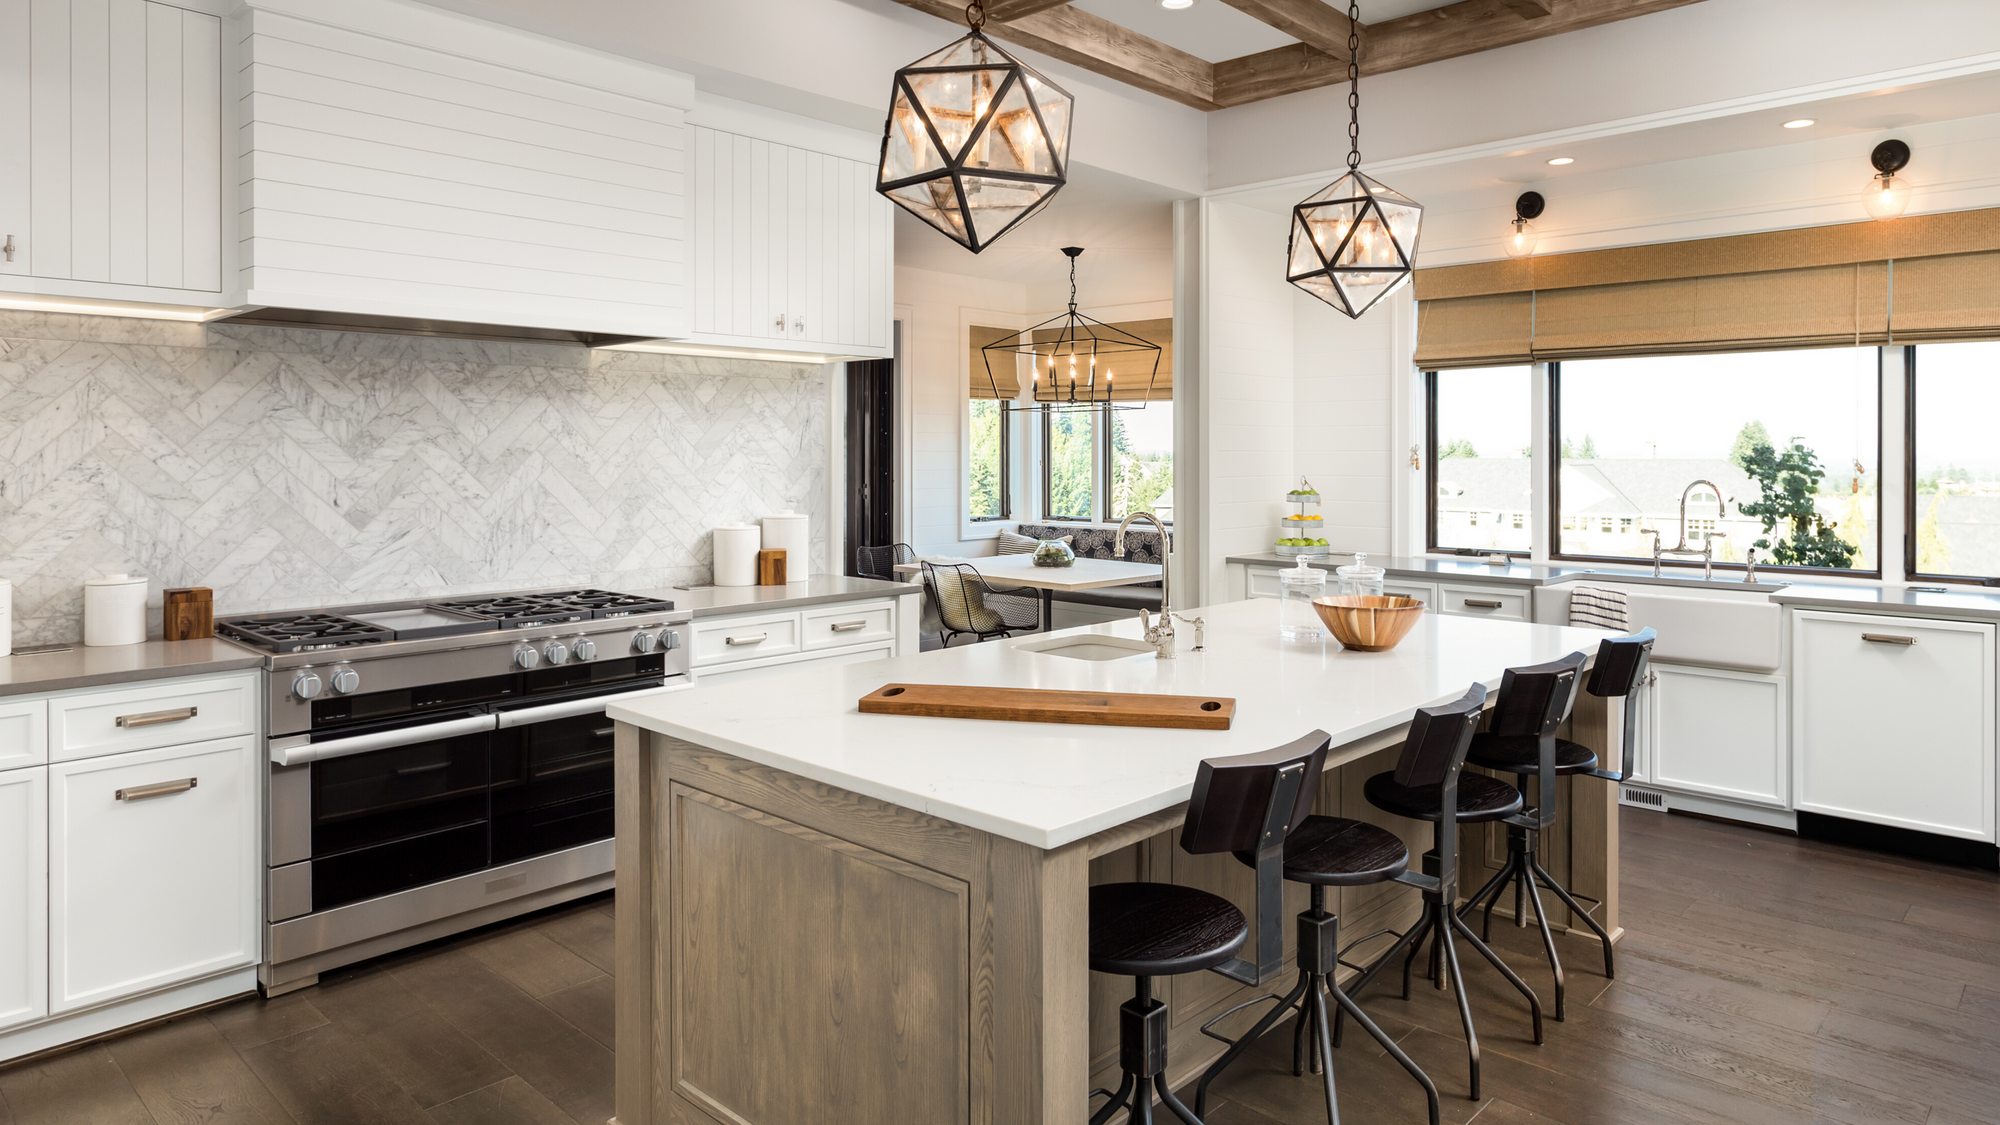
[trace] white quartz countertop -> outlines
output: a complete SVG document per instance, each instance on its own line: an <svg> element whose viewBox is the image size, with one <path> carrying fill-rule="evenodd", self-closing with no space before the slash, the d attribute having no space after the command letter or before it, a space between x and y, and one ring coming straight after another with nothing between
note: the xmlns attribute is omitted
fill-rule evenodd
<svg viewBox="0 0 2000 1125"><path fill-rule="evenodd" d="M1278 601L1260 599L1182 612L1206 618L1206 652L1192 652L1194 629L1179 626L1179 658L1165 662L1148 655L1096 663L1024 650L1048 641L1042 634L858 664L825 666L612 705L606 711L615 719L1035 846L1051 849L1187 800L1201 759L1265 750L1321 728L1341 747L1408 722L1415 708L1456 699L1476 680L1496 689L1505 669L1597 649L1602 631L1427 614L1396 650L1385 653L1350 652L1335 643L1284 642L1277 636ZM1233 728L1222 732L984 721L859 713L858 699L890 682L1224 696L1238 700ZM1060 635L1099 633L1139 639L1137 620L1063 631Z"/></svg>

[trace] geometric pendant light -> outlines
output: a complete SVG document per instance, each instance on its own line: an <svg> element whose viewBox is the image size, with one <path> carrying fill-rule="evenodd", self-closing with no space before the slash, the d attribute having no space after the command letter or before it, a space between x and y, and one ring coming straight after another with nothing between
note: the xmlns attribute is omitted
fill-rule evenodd
<svg viewBox="0 0 2000 1125"><path fill-rule="evenodd" d="M1354 319L1409 280L1414 266L1423 206L1360 172L1358 109L1359 7L1349 3L1350 149L1347 174L1293 208L1286 279Z"/></svg>
<svg viewBox="0 0 2000 1125"><path fill-rule="evenodd" d="M984 345L981 350L994 400L1001 400L1004 409L1058 411L1104 409L1142 409L1150 401L1170 401L1171 389L1158 383L1162 346L1115 326L1078 312L1076 263L1084 248L1072 246L1061 249L1070 259L1070 296L1067 311L1017 334ZM1017 393L1023 365L1031 391L1028 403L1005 405Z"/></svg>
<svg viewBox="0 0 2000 1125"><path fill-rule="evenodd" d="M967 8L971 34L897 71L885 128L876 191L976 254L1044 207L1065 183L1073 100L1064 90L996 45L981 32L986 13L977 1Z"/></svg>

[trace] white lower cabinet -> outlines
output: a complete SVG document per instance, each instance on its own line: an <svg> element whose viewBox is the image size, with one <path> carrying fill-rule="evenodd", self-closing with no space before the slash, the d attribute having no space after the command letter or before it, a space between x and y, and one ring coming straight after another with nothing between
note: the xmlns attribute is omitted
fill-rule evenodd
<svg viewBox="0 0 2000 1125"><path fill-rule="evenodd" d="M1995 839L1995 627L1989 624L1882 616L1793 611L1793 755L1797 780L1797 809L1942 835L1991 841Z"/></svg>
<svg viewBox="0 0 2000 1125"><path fill-rule="evenodd" d="M915 608L890 597L810 606L803 610L760 612L698 618L692 628L691 666L696 682L710 684L813 664L841 664L894 656L906 624L913 635L914 625L897 617Z"/></svg>
<svg viewBox="0 0 2000 1125"><path fill-rule="evenodd" d="M245 736L62 763L49 767L49 1010L58 1015L255 963L258 949L256 927L258 796L256 738Z"/></svg>
<svg viewBox="0 0 2000 1125"><path fill-rule="evenodd" d="M844 650L824 655L814 655L789 659L780 659L749 665L728 665L697 673L697 684L708 685L737 682L765 675L787 672L810 666L829 666L858 663L889 658L894 655L893 644L882 644L877 646Z"/></svg>
<svg viewBox="0 0 2000 1125"><path fill-rule="evenodd" d="M1409 598L1423 602L1428 610L1437 609L1438 588L1432 584L1400 581L1391 579L1384 582L1384 595Z"/></svg>
<svg viewBox="0 0 2000 1125"><path fill-rule="evenodd" d="M41 1019L47 1014L47 771L45 766L0 772L0 1030Z"/></svg>
<svg viewBox="0 0 2000 1125"><path fill-rule="evenodd" d="M1786 807L1789 796L1786 726L1786 681L1784 677L1657 663L1651 665L1650 705L1651 727L1646 767L1650 782L1664 788L1774 807Z"/></svg>

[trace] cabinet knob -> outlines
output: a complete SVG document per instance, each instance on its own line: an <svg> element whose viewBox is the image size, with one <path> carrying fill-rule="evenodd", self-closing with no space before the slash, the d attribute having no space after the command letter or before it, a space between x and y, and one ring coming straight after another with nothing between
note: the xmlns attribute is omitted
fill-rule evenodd
<svg viewBox="0 0 2000 1125"><path fill-rule="evenodd" d="M786 328L786 315L781 313L774 318L774 329L782 334Z"/></svg>
<svg viewBox="0 0 2000 1125"><path fill-rule="evenodd" d="M4 251L5 260L8 262L14 262L17 250L13 234L7 234L4 247L0 247L0 251Z"/></svg>
<svg viewBox="0 0 2000 1125"><path fill-rule="evenodd" d="M801 316L794 319L794 329L797 334L803 335L805 330L805 325L803 317Z"/></svg>

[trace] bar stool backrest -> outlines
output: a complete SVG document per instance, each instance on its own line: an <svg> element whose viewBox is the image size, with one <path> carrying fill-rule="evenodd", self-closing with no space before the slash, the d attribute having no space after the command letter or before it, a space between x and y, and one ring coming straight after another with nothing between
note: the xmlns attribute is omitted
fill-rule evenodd
<svg viewBox="0 0 2000 1125"><path fill-rule="evenodd" d="M1627 696L1644 680L1652 648L1657 638L1656 631L1648 626L1631 635L1608 638L1602 641L1586 689L1592 694L1600 697L1613 698Z"/></svg>
<svg viewBox="0 0 2000 1125"><path fill-rule="evenodd" d="M1461 699L1449 704L1416 710L1394 774L1397 784L1411 787L1450 784L1454 792L1456 776L1462 768L1483 709L1487 693L1483 685L1475 683Z"/></svg>
<svg viewBox="0 0 2000 1125"><path fill-rule="evenodd" d="M1565 657L1539 665L1507 669L1488 729L1492 735L1507 737L1551 737L1573 708L1581 681L1581 670L1589 658L1582 652L1575 652Z"/></svg>
<svg viewBox="0 0 2000 1125"><path fill-rule="evenodd" d="M1192 855L1257 850L1268 820L1274 820L1281 810L1271 807L1282 774L1289 765L1301 767L1296 788L1292 787L1290 806L1281 829L1287 833L1309 816L1317 795L1330 735L1317 729L1291 743L1268 751L1206 760L1200 764L1181 839L1181 847Z"/></svg>

